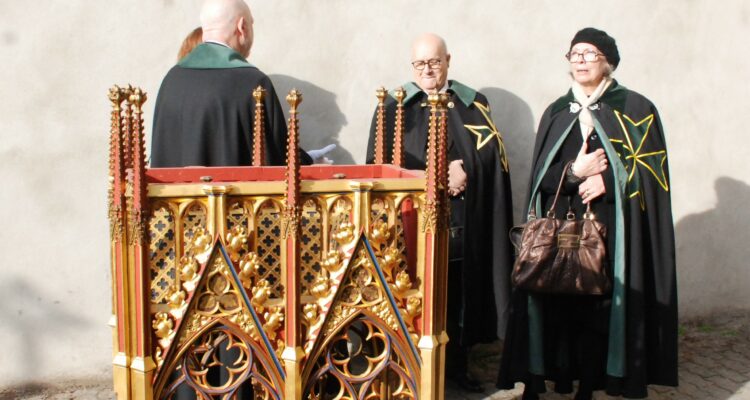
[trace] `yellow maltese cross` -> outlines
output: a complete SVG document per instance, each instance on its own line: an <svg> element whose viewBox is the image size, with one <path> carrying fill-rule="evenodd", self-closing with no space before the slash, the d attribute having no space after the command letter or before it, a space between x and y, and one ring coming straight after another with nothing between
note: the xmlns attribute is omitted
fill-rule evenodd
<svg viewBox="0 0 750 400"><path fill-rule="evenodd" d="M493 138L497 140L498 144L498 150L503 170L507 172L509 169L503 140L501 135L491 118L489 106L476 101L472 104L474 104L481 113L485 120L486 125L464 125L464 127L477 136L477 142L476 149L479 150L492 140Z"/></svg>
<svg viewBox="0 0 750 400"><path fill-rule="evenodd" d="M640 121L636 122L626 115L614 110L623 133L623 139L610 139L616 148L628 174L627 185L629 198L639 196L641 209L645 211L645 205L642 195L642 188L640 175L644 172L650 174L664 191L669 191L669 185L664 167L667 159L666 150L644 150L651 141L647 142L654 119L653 113Z"/></svg>

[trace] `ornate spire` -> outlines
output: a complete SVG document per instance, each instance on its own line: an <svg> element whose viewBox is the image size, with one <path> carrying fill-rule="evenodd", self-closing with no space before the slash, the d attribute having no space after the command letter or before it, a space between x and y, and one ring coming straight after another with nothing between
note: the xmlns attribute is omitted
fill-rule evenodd
<svg viewBox="0 0 750 400"><path fill-rule="evenodd" d="M132 116L132 138L131 142L133 179L132 184L133 196L133 206L131 210L131 225L134 229L132 238L134 243L142 244L145 236L145 217L147 213L146 200L146 192L145 171L146 167L145 138L145 133L143 125L142 107L147 99L146 93L139 88L135 88L130 91L129 100L130 106L134 109Z"/></svg>
<svg viewBox="0 0 750 400"><path fill-rule="evenodd" d="M255 101L254 116L253 142L252 165L255 166L263 166L265 163L265 156L264 105L265 89L259 85L253 92L253 97Z"/></svg>
<svg viewBox="0 0 750 400"><path fill-rule="evenodd" d="M397 106L396 111L395 122L392 165L393 164L400 167L404 167L405 162L404 158L403 147L404 123L403 118L403 101L405 97L405 92L402 86L398 88L395 91L394 96L397 101Z"/></svg>
<svg viewBox="0 0 750 400"><path fill-rule="evenodd" d="M287 224L282 234L284 237L297 234L297 227L298 219L297 217L300 199L300 173L298 120L297 113L297 108L303 99L301 93L294 88L285 98L290 106L290 113L288 131L287 154L286 187L286 217L288 217Z"/></svg>
<svg viewBox="0 0 750 400"><path fill-rule="evenodd" d="M376 91L376 96L378 99L376 122L376 129L374 163L377 164L381 164L385 163L385 156L384 152L385 148L384 144L385 128L385 120L384 101L387 93L384 87L380 86Z"/></svg>

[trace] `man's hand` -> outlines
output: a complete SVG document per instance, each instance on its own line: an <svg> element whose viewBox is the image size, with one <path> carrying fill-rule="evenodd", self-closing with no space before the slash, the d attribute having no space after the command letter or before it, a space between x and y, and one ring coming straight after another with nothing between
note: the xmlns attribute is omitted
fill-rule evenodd
<svg viewBox="0 0 750 400"><path fill-rule="evenodd" d="M467 180L467 176L463 168L463 160L454 160L449 164L448 173L448 192L450 196L456 196L462 193L466 188Z"/></svg>

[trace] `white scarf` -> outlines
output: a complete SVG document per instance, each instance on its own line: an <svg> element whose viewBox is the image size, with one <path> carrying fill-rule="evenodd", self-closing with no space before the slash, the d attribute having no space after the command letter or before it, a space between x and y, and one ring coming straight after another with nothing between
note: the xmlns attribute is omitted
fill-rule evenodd
<svg viewBox="0 0 750 400"><path fill-rule="evenodd" d="M594 127L593 117L590 111L598 109L597 101L610 85L612 82L612 78L604 78L590 96L586 96L582 87L578 82L573 81L572 86L572 92L577 103L571 103L570 112L574 113L580 110L579 121L583 138L586 139Z"/></svg>

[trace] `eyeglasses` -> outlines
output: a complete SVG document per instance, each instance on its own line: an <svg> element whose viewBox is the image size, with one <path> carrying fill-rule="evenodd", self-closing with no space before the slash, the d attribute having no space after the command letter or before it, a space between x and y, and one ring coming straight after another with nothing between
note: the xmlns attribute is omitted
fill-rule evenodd
<svg viewBox="0 0 750 400"><path fill-rule="evenodd" d="M414 68L419 71L424 70L426 66L429 66L431 70L432 69L436 69L440 68L442 61L439 59L432 59L428 60L420 60L414 61L411 63Z"/></svg>
<svg viewBox="0 0 750 400"><path fill-rule="evenodd" d="M588 50L581 53L577 52L569 52L565 54L565 58L571 63L579 62L582 58L586 62L594 62L598 60L599 56L603 56L604 54L589 50Z"/></svg>

